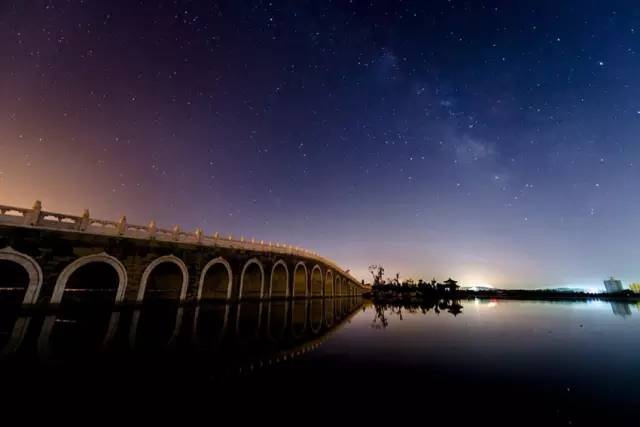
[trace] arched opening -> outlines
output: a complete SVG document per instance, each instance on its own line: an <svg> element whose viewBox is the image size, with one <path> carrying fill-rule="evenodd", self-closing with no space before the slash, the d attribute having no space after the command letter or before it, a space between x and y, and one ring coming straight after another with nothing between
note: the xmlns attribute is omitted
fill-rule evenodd
<svg viewBox="0 0 640 427"><path fill-rule="evenodd" d="M30 279L28 271L21 265L16 262L4 259L0 259L0 303L14 305L19 305L23 301Z"/></svg>
<svg viewBox="0 0 640 427"><path fill-rule="evenodd" d="M83 265L76 269L70 276L66 283L61 303L114 303L118 289L119 279L117 271L110 264L100 261L95 261Z"/></svg>
<svg viewBox="0 0 640 427"><path fill-rule="evenodd" d="M230 298L231 290L232 277L230 265L220 257L208 263L203 270L199 286L198 300L225 300Z"/></svg>
<svg viewBox="0 0 640 427"><path fill-rule="evenodd" d="M342 280L339 276L335 278L335 295L338 296L342 296Z"/></svg>
<svg viewBox="0 0 640 427"><path fill-rule="evenodd" d="M288 297L288 273L286 265L283 261L278 261L273 267L272 269L270 285L270 296L273 298L284 298Z"/></svg>
<svg viewBox="0 0 640 427"><path fill-rule="evenodd" d="M294 272L294 276L293 297L307 297L307 273L306 266L302 263L298 263L295 268Z"/></svg>
<svg viewBox="0 0 640 427"><path fill-rule="evenodd" d="M334 289L333 291L334 286L333 275L332 271L328 270L325 277L324 288L324 296L327 297L332 297L334 294Z"/></svg>
<svg viewBox="0 0 640 427"><path fill-rule="evenodd" d="M59 304L65 299L66 301L83 300L87 297L100 301L120 303L123 299L127 283L127 275L124 266L116 258L104 253L82 257L69 264L58 277L50 300L51 304ZM115 292L110 291L115 287Z"/></svg>
<svg viewBox="0 0 640 427"><path fill-rule="evenodd" d="M322 296L323 287L322 278L322 273L320 267L316 265L312 270L311 279L311 288L312 294L311 292L312 297L318 297Z"/></svg>
<svg viewBox="0 0 640 427"><path fill-rule="evenodd" d="M264 273L262 265L257 259L250 259L245 265L242 272L239 296L239 299L258 299L262 298L264 285Z"/></svg>
<svg viewBox="0 0 640 427"><path fill-rule="evenodd" d="M27 255L16 251L10 247L6 247L0 250L0 302L20 304L20 301L23 305L34 304L37 302L43 278L42 270L36 261Z"/></svg>
<svg viewBox="0 0 640 427"><path fill-rule="evenodd" d="M146 279L143 300L145 302L180 300L181 296L184 279L184 275L182 270L178 264L168 261L164 261L152 267Z"/></svg>

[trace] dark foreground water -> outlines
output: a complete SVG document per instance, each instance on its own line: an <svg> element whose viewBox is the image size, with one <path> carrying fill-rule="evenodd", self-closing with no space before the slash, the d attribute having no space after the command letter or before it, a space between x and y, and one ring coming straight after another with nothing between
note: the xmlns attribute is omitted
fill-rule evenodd
<svg viewBox="0 0 640 427"><path fill-rule="evenodd" d="M512 425L637 425L640 414L640 314L635 306L602 302L576 303L499 301L438 302L421 307L376 306L361 299L336 299L191 307L145 307L139 310L71 309L48 313L29 313L6 308L0 317L0 387L4 412L18 406L38 412L42 407L54 407L57 414L70 414L89 409L95 416L142 413L159 418L170 412L216 420L224 414L238 418L258 416L264 422L300 424L299 413L310 419L342 420L346 417L375 422L416 420L422 424L479 425L507 424Z"/></svg>

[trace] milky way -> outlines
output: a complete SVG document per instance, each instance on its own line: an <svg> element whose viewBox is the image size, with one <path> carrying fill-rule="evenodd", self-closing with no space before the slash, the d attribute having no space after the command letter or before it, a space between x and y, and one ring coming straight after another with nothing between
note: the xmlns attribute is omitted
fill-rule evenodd
<svg viewBox="0 0 640 427"><path fill-rule="evenodd" d="M46 209L75 213L89 207L93 216L115 219L124 213L131 223L157 223L289 243L317 250L365 279L368 264L379 263L404 277L443 278L450 275L466 283L489 283L502 286L597 285L609 274L628 280L640 280L640 249L636 240L640 226L640 57L640 7L634 1L435 2L301 1L7 1L0 1L0 203L25 206L41 198Z"/></svg>

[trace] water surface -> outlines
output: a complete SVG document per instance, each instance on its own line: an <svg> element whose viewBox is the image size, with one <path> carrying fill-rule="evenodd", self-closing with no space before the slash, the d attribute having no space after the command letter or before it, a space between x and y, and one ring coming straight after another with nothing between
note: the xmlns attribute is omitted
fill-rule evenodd
<svg viewBox="0 0 640 427"><path fill-rule="evenodd" d="M439 301L420 306L384 306L359 299L339 298L255 303L236 305L212 304L195 307L148 306L137 309L68 309L44 314L5 309L0 320L0 362L5 402L29 392L33 401L94 396L97 403L114 388L120 399L143 397L156 402L183 400L187 402L214 401L226 404L272 407L285 401L300 409L328 399L363 408L368 415L401 413L403 417L424 418L452 423L512 421L565 425L609 424L615 420L633 423L640 399L640 313L635 305L601 302ZM56 389L56 395L32 393L41 389Z"/></svg>

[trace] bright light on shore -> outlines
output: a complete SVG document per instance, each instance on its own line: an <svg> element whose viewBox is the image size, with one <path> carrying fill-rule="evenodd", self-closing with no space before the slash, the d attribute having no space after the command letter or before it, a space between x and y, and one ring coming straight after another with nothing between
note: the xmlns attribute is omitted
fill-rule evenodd
<svg viewBox="0 0 640 427"><path fill-rule="evenodd" d="M484 289L485 288L493 288L493 286L487 283L478 282L474 282L466 286L472 290Z"/></svg>

